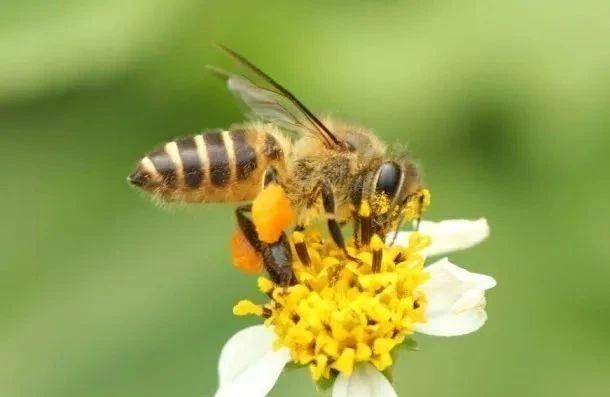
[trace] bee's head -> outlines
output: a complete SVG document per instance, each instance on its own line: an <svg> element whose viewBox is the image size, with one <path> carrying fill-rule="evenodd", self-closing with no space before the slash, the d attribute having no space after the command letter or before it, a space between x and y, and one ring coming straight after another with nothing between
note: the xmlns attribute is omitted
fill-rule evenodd
<svg viewBox="0 0 610 397"><path fill-rule="evenodd" d="M367 185L363 192L363 198L367 199L370 207L373 231L381 236L399 227L401 222L419 219L427 204L427 191L421 187L419 173L415 164L406 160L387 160L380 163L375 171L371 171Z"/></svg>

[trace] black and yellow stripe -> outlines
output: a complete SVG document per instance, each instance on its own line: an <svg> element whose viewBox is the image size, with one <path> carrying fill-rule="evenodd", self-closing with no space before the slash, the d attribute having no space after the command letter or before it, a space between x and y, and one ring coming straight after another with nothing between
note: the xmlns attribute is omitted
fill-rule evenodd
<svg viewBox="0 0 610 397"><path fill-rule="evenodd" d="M202 167L202 160L198 152L197 144L194 137L190 137L186 138L183 138L176 141L178 151L183 171L184 181L185 185L190 188L197 188L202 184L204 175Z"/></svg>
<svg viewBox="0 0 610 397"><path fill-rule="evenodd" d="M260 179L267 165L283 159L284 153L276 138L263 131L237 129L231 131L213 130L197 135L178 139L167 143L162 147L147 154L141 161L137 169L129 178L130 183L148 190L154 190L164 198L173 201L229 201L234 198L239 199L250 193L231 192L230 189L239 189L243 190L253 183L260 184ZM222 189L226 191L224 195L219 194ZM254 178L258 180L249 181ZM184 197L180 196L184 192Z"/></svg>
<svg viewBox="0 0 610 397"><path fill-rule="evenodd" d="M256 151L248 144L245 130L236 130L231 133L233 141L233 145L235 152L235 156L234 154L236 171L238 180L246 180L257 167L258 161Z"/></svg>
<svg viewBox="0 0 610 397"><path fill-rule="evenodd" d="M223 139L223 135L227 136L230 143L229 131L212 131L203 134L203 139L205 143L207 159L208 159L210 180L213 186L217 187L221 187L227 184L231 177L231 166L229 158L229 150L227 147L225 139Z"/></svg>
<svg viewBox="0 0 610 397"><path fill-rule="evenodd" d="M165 146L152 152L147 155L147 157L153 165L152 173L160 174L162 178L164 186L172 188L176 186L177 178L176 165L171 158L165 149Z"/></svg>

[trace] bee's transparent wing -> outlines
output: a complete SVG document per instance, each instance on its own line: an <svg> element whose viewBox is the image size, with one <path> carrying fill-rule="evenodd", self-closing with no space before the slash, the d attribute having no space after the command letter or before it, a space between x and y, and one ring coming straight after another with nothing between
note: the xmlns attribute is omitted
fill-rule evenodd
<svg viewBox="0 0 610 397"><path fill-rule="evenodd" d="M234 94L244 103L249 111L250 117L259 119L273 123L284 129L302 134L307 133L317 134L317 129L308 119L295 114L293 107L287 100L280 95L270 90L259 87L255 85L247 79L238 75L231 75L227 80L227 88Z"/></svg>
<svg viewBox="0 0 610 397"><path fill-rule="evenodd" d="M311 134L323 141L328 148L342 149L347 147L346 143L339 139L310 111L290 92L262 71L240 55L225 47L221 46L224 51L257 78L256 82L240 75L228 74L212 69L217 74L225 78L227 82L228 89L244 102L251 112L251 116L276 124L282 128L302 134Z"/></svg>

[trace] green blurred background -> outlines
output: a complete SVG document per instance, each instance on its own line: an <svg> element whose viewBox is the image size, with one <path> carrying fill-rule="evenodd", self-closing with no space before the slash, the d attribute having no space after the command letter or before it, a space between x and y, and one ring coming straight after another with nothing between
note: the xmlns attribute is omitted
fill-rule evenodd
<svg viewBox="0 0 610 397"><path fill-rule="evenodd" d="M488 294L489 322L479 333L456 339L418 338L422 351L403 355L395 371L400 396L603 396L610 390L610 177L610 8L607 1L409 1L347 2L295 1L251 2L72 0L54 4L36 1L4 2L0 19L0 205L0 397L212 396L216 386L216 361L222 345L231 334L256 320L232 317L232 304L243 297L258 298L254 280L231 267L226 243L234 224L230 205L161 209L126 185L125 178L144 151L172 137L239 122L243 118L223 85L204 70L206 63L228 68L231 64L212 44L219 41L241 52L285 84L314 109L362 122L393 143L407 143L424 166L426 182L434 194L429 219L487 216L492 228L492 238L478 248L452 256L455 262L496 277L499 286ZM284 374L271 396L315 396L306 370Z"/></svg>

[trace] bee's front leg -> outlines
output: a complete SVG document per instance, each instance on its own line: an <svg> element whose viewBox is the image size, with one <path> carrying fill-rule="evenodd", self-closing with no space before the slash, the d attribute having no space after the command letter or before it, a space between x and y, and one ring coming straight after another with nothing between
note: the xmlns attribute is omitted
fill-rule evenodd
<svg viewBox="0 0 610 397"><path fill-rule="evenodd" d="M337 246L343 251L347 258L360 264L362 261L348 253L344 237L341 230L341 226L336 218L336 206L333 189L329 182L326 179L319 183L319 191L321 195L323 207L327 218L327 225L330 235Z"/></svg>
<svg viewBox="0 0 610 397"><path fill-rule="evenodd" d="M239 228L250 244L256 251L260 253L263 259L263 265L273 282L284 287L295 284L296 278L292 269L292 251L286 235L282 232L278 240L272 243L267 243L260 240L253 222L246 214L250 213L252 208L252 204L246 204L236 208L235 212Z"/></svg>

